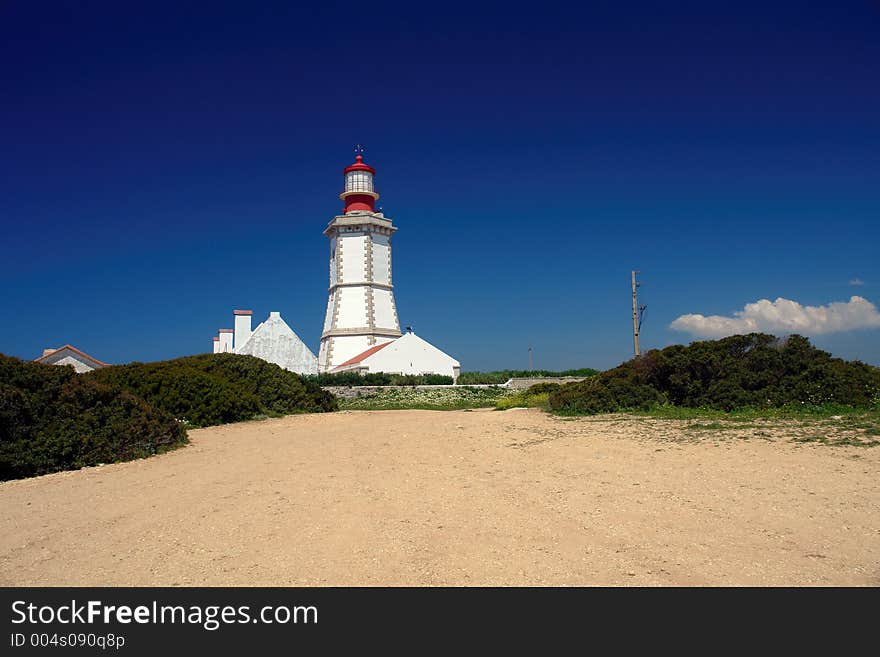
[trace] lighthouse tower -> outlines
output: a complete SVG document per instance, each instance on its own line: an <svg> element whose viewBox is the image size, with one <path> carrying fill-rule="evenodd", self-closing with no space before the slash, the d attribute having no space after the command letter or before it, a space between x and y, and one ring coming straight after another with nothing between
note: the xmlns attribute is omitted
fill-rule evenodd
<svg viewBox="0 0 880 657"><path fill-rule="evenodd" d="M344 203L343 214L333 217L324 232L330 241L329 297L318 357L319 371L328 371L371 348L398 338L401 334L393 293L391 270L391 239L395 229L391 220L375 210L375 202L379 197L374 188L375 169L364 163L359 147L355 162L344 169L344 191L339 195Z"/></svg>

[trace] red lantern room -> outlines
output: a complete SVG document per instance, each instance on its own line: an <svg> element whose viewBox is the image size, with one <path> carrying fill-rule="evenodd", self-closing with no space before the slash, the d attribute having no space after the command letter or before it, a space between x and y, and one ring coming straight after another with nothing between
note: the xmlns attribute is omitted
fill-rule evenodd
<svg viewBox="0 0 880 657"><path fill-rule="evenodd" d="M359 211L374 212L375 202L380 195L374 191L373 177L376 170L363 162L362 150L359 146L357 150L356 162L343 170L345 183L344 191L339 196L345 202L344 213Z"/></svg>

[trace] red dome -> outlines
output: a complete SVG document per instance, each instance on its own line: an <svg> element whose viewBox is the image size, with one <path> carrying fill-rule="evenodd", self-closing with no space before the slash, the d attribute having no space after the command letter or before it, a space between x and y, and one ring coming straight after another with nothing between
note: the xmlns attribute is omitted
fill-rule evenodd
<svg viewBox="0 0 880 657"><path fill-rule="evenodd" d="M363 159L362 155L356 155L356 162L348 167L344 168L343 173L346 174L352 171L367 171L374 175L376 173L375 169L366 164L363 163Z"/></svg>

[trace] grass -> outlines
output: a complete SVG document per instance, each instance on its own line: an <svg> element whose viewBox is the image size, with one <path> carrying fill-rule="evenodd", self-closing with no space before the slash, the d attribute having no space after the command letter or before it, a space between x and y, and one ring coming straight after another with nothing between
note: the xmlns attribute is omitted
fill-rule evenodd
<svg viewBox="0 0 880 657"><path fill-rule="evenodd" d="M706 408L691 408L668 405L658 406L648 410L634 410L630 413L661 419L700 420L718 419L735 422L748 422L756 420L781 419L828 419L838 416L842 418L853 418L874 417L880 423L880 407L873 409L860 409L847 406L831 405L816 406L804 405L757 409L753 408L730 411L723 411Z"/></svg>
<svg viewBox="0 0 880 657"><path fill-rule="evenodd" d="M549 392L539 393L531 393L527 390L503 396L498 400L495 406L496 410L507 410L513 408L538 408L547 409L549 396Z"/></svg>
<svg viewBox="0 0 880 657"><path fill-rule="evenodd" d="M387 389L349 399L339 399L340 410L402 410L406 409L429 410L464 410L476 408L493 408L504 397L510 394L508 390L500 387L482 388L475 388L464 386L457 386L448 388L432 389L409 388L405 389Z"/></svg>
<svg viewBox="0 0 880 657"><path fill-rule="evenodd" d="M870 447L880 446L880 407L865 409L834 405L815 406L799 405L765 409L745 409L727 412L703 408L686 408L670 406L657 407L651 410L629 411L630 415L658 420L674 420L687 422L683 429L700 436L705 432L736 432L744 437L769 435L765 430L770 430L790 436L792 442L804 444L808 443L835 446L847 446Z"/></svg>
<svg viewBox="0 0 880 657"><path fill-rule="evenodd" d="M792 438L792 441L798 443L816 443L824 445L835 446L872 447L880 445L880 441L872 440L865 440L855 436L839 436L839 437L820 435L802 436Z"/></svg>
<svg viewBox="0 0 880 657"><path fill-rule="evenodd" d="M880 408L866 409L830 405L822 406L799 405L772 409L746 409L728 412L711 409L662 406L647 410L624 411L622 418L640 418L652 422L676 421L671 424L672 432L682 437L689 435L688 441L717 440L722 436L735 439L787 440L799 444L870 447L880 446ZM340 410L465 410L494 407L497 411L518 408L547 408L549 392L525 391L512 392L501 387L479 388L457 386L452 388L430 389L386 389L351 399L339 399ZM563 415L560 419L577 419Z"/></svg>
<svg viewBox="0 0 880 657"><path fill-rule="evenodd" d="M686 426L686 430L723 430L728 427L724 424L719 422L713 422L704 424L698 423L693 423Z"/></svg>

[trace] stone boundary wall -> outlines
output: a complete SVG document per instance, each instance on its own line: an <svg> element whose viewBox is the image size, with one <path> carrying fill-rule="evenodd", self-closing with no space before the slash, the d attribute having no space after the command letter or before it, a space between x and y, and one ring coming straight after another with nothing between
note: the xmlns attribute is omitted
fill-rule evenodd
<svg viewBox="0 0 880 657"><path fill-rule="evenodd" d="M521 390L526 389L534 385L542 383L554 383L563 384L580 382L590 377L531 377L527 378L510 378L503 386L515 390Z"/></svg>
<svg viewBox="0 0 880 657"><path fill-rule="evenodd" d="M444 384L440 385L397 386L392 385L384 386L322 386L323 389L332 393L336 396L341 398L348 399L356 398L366 394L374 394L384 390L434 389L446 389L479 388L506 387L506 384L487 384L459 385Z"/></svg>
<svg viewBox="0 0 880 657"><path fill-rule="evenodd" d="M435 385L397 386L392 385L384 386L323 386L322 388L332 393L339 398L352 399L367 394L374 394L383 390L394 389L404 390L409 389L434 389L487 388L500 387L512 390L523 390L540 383L572 383L582 381L588 377L536 377L532 378L513 378L502 384L479 384L457 385L443 384Z"/></svg>

